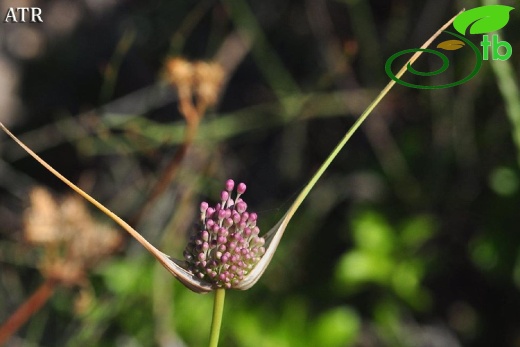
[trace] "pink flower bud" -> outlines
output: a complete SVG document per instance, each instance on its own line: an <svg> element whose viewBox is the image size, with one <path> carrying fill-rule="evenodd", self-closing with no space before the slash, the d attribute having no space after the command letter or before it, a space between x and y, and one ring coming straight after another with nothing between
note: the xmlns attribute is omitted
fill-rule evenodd
<svg viewBox="0 0 520 347"><path fill-rule="evenodd" d="M237 185L237 190L238 194L242 195L243 194L245 193L246 189L246 185L243 183L239 183L238 187Z"/></svg>
<svg viewBox="0 0 520 347"><path fill-rule="evenodd" d="M232 179L228 179L226 182L225 186L227 191L232 191L234 187L234 183L235 184L233 180Z"/></svg>

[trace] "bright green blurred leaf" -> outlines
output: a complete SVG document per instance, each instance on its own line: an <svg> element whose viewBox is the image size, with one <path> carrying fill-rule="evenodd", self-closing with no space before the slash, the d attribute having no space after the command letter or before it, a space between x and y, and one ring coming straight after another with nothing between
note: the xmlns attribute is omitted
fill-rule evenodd
<svg viewBox="0 0 520 347"><path fill-rule="evenodd" d="M472 242L471 247L471 257L474 263L480 268L484 270L491 270L497 265L498 261L498 253L495 244L489 240L485 239L477 239Z"/></svg>
<svg viewBox="0 0 520 347"><path fill-rule="evenodd" d="M489 181L490 186L493 190L493 191L499 195L506 196L510 196L516 194L520 185L518 176L513 169L505 167L498 167L490 174Z"/></svg>
<svg viewBox="0 0 520 347"><path fill-rule="evenodd" d="M417 265L411 262L403 262L397 266L394 270L392 278L392 282L395 290L398 294L402 296L407 297L413 294L418 288L420 283L421 271Z"/></svg>
<svg viewBox="0 0 520 347"><path fill-rule="evenodd" d="M379 325L385 329L391 331L397 331L400 327L401 314L401 310L399 306L393 301L387 300L382 300L374 306L374 319L377 323Z"/></svg>
<svg viewBox="0 0 520 347"><path fill-rule="evenodd" d="M387 254L391 252L395 245L395 239L393 231L386 221L380 214L373 212L364 212L354 218L353 225L354 240L357 246L362 249L376 252L382 254Z"/></svg>
<svg viewBox="0 0 520 347"><path fill-rule="evenodd" d="M424 267L422 262L415 260L410 260L400 263L396 267L392 277L392 283L396 294L408 303L417 309L423 309L429 306L431 301L429 295L422 289L420 284L424 274Z"/></svg>
<svg viewBox="0 0 520 347"><path fill-rule="evenodd" d="M336 346L341 347L350 346L356 341L361 325L361 320L355 311L347 307L337 307L339 308L332 309L322 314L312 326L313 332L313 346L325 346L332 347Z"/></svg>
<svg viewBox="0 0 520 347"><path fill-rule="evenodd" d="M149 290L152 282L151 277L151 272L146 265L135 259L128 259L124 261L120 260L113 260L100 267L99 271L104 278L107 285L114 293L122 295L129 294L141 293Z"/></svg>
<svg viewBox="0 0 520 347"><path fill-rule="evenodd" d="M199 294L185 290L185 287L179 282L175 280L175 294L176 296L175 305L172 310L172 321L175 322L175 330L178 331L185 340L190 342L189 345L200 346L206 345L209 337L211 318L211 314L213 306L213 293L206 295ZM225 306L224 316L227 315Z"/></svg>
<svg viewBox="0 0 520 347"><path fill-rule="evenodd" d="M345 285L359 284L362 282L366 282L387 283L388 281L394 265L391 259L376 253L371 253L364 251L355 250L344 255L340 258L336 271L336 279L341 283Z"/></svg>
<svg viewBox="0 0 520 347"><path fill-rule="evenodd" d="M229 326L232 327L232 333L242 347L280 347L307 346L309 341L308 336L308 315L306 302L294 298L285 302L281 313L276 314L264 306L260 305L253 311L250 309L246 310L238 308L233 314L228 316L232 321Z"/></svg>
<svg viewBox="0 0 520 347"><path fill-rule="evenodd" d="M427 240L431 238L434 233L436 227L435 222L431 216L423 215L421 216L417 216L407 220L401 232L401 240L404 247L411 248L415 249L423 245Z"/></svg>

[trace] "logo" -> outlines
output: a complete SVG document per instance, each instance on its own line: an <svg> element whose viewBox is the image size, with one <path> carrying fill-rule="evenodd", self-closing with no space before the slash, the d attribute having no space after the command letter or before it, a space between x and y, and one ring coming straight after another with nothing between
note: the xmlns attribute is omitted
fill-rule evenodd
<svg viewBox="0 0 520 347"><path fill-rule="evenodd" d="M449 59L445 54L437 50L416 48L403 50L394 54L386 60L385 69L387 75L397 83L411 88L426 89L440 89L452 87L462 84L468 81L476 75L480 69L483 61L490 59L504 61L510 58L512 54L512 48L511 44L505 41L500 41L497 34L488 34L502 28L509 22L509 12L515 8L502 5L490 5L479 7L463 12L456 17L453 23L453 27L458 32L454 32L445 30L444 32L453 38L439 43L436 48L448 51L454 51L468 46L474 53L476 58L475 64L472 71L465 77L455 82L439 85L424 85L409 83L398 78L392 71L392 64L394 60L403 55L413 53L420 51L427 53L433 54L442 60L442 66L435 71L427 72L418 71L409 64L407 66L407 71L418 76L432 76L437 75L447 70L449 66ZM465 37L467 29L471 35L483 35L480 44L482 50Z"/></svg>

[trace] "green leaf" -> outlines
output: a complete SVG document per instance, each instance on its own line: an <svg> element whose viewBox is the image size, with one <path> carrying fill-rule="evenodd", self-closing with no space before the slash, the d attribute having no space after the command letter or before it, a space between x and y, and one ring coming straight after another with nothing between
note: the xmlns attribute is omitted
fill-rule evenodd
<svg viewBox="0 0 520 347"><path fill-rule="evenodd" d="M371 252L382 254L390 254L395 247L396 243L394 232L386 219L379 214L371 211L365 211L354 217L352 224L353 228L353 237L358 248Z"/></svg>
<svg viewBox="0 0 520 347"><path fill-rule="evenodd" d="M354 285L358 285L369 282L382 284L384 285L388 283L395 265L391 258L375 253L370 253L366 251L354 250L343 255L339 261L335 273L335 277L339 284L348 288Z"/></svg>
<svg viewBox="0 0 520 347"><path fill-rule="evenodd" d="M437 227L437 223L433 216L427 215L420 215L408 219L401 229L400 234L401 247L404 249L409 250L414 252L432 237Z"/></svg>
<svg viewBox="0 0 520 347"><path fill-rule="evenodd" d="M490 5L474 8L464 12L457 16L453 23L454 28L463 35L465 35L467 28L470 27L470 34L483 34L499 30L507 24L509 20L509 12L514 9L513 7L501 5Z"/></svg>
<svg viewBox="0 0 520 347"><path fill-rule="evenodd" d="M355 311L348 307L338 307L327 311L320 316L312 325L312 346L336 346L341 347L350 346L354 344L359 334L361 326L361 319Z"/></svg>

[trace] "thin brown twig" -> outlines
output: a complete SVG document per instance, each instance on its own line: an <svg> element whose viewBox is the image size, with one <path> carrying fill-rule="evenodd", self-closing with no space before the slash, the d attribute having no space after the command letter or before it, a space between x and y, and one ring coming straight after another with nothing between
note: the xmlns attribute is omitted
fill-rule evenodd
<svg viewBox="0 0 520 347"><path fill-rule="evenodd" d="M191 102L186 98L180 98L180 109L187 122L183 141L180 147L167 165L162 174L153 187L149 196L142 208L137 212L131 222L131 224L136 225L146 213L174 179L182 161L186 154L188 149L191 145L197 133L202 116L197 111Z"/></svg>
<svg viewBox="0 0 520 347"><path fill-rule="evenodd" d="M14 312L8 320L4 322L0 328L0 345L3 345L21 326L27 322L29 318L39 311L52 295L58 283L58 282L53 279L47 279L18 309Z"/></svg>

